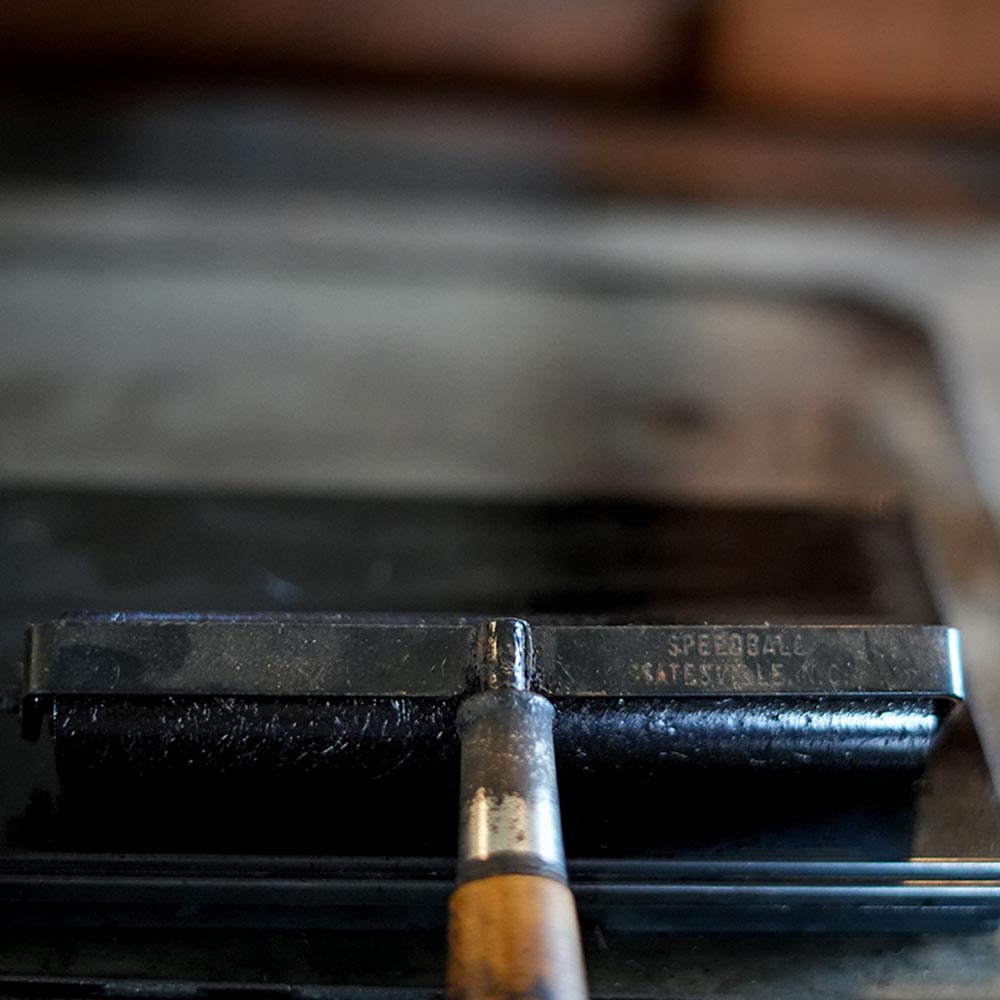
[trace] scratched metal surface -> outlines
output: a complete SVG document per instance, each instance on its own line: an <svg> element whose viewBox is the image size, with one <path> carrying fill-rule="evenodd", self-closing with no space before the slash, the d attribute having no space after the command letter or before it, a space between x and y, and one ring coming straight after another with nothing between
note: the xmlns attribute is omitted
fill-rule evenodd
<svg viewBox="0 0 1000 1000"><path fill-rule="evenodd" d="M476 620L419 619L384 622L339 616L324 621L322 616L159 616L120 613L72 616L31 626L24 692L26 697L66 694L127 696L184 695L450 698L475 691L470 654L479 628ZM666 626L645 624L528 624L536 645L529 686L551 698L591 698L606 699L693 696L901 695L960 700L964 696L959 636L956 630L931 625Z"/></svg>

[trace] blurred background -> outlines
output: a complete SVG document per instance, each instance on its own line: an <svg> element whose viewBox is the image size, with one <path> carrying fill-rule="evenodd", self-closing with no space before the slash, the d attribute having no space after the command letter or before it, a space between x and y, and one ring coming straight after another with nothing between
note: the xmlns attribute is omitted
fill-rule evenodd
<svg viewBox="0 0 1000 1000"><path fill-rule="evenodd" d="M498 485L506 460L521 465L523 481L643 486L651 470L625 400L659 391L636 337L660 344L661 314L638 303L658 296L676 332L731 319L673 293L725 295L752 287L759 301L740 321L782 322L759 303L760 292L817 291L889 310L935 337L945 376L963 380L952 399L990 505L1000 504L1000 466L989 451L1000 424L993 389L1000 358L993 336L998 250L994 222L1000 203L1000 14L990 0L762 0L756 3L635 0L433 0L419 5L312 0L282 3L152 1L129 7L44 1L5 4L0 14L0 471L16 477L290 486L455 486L477 442L502 447L496 462L481 448L474 479ZM524 378L469 379L479 350L519 361ZM689 436L699 417L687 396L659 411ZM658 375L675 383L707 378L705 366L672 364ZM543 435L530 450L502 425L508 418ZM403 349L418 333L426 349L418 357ZM664 348L675 360L692 339Z"/></svg>
<svg viewBox="0 0 1000 1000"><path fill-rule="evenodd" d="M228 585L242 607L428 610L517 598L550 610L614 604L696 619L767 616L785 600L811 620L911 620L899 608L928 608L965 632L979 736L995 776L1000 768L1000 680L992 658L1000 640L1000 569L995 532L1000 486L1000 4L984 0L435 0L410 5L374 0L150 0L137 4L7 0L0 10L0 623L16 645L25 618L44 606L217 604ZM817 534L782 562L761 532L676 529L652 515L638 536L609 529L599 542L550 510L524 537L555 539L523 593L481 553L496 524L480 518L465 551L465 583L427 581L423 559L367 542L353 521L319 546L312 516L290 507L269 522L223 503L174 516L142 505L102 508L102 491L145 495L196 495L523 500L554 497L853 512L854 549ZM802 939L693 938L674 949L612 947L598 986L632 983L636 995L1000 997L998 946L989 934L958 940L848 936ZM73 971L126 961L103 939L84 948L68 937L55 950L23 938L0 946L2 972ZM996 829L948 816L925 820L914 854L1000 855ZM263 980L286 974L293 948L276 937L245 958ZM900 570L910 550L919 551L929 584ZM905 521L915 540L885 542ZM293 975L320 975L314 954ZM398 534L407 544L423 530L419 520ZM313 556L308 573L287 553Z"/></svg>
<svg viewBox="0 0 1000 1000"><path fill-rule="evenodd" d="M434 0L415 9L384 2L297 0L276 10L271 5L219 0L204 4L153 0L127 10L99 1L82 10L58 0L4 5L1 41L4 98L22 110L4 121L3 177L10 181L141 183L182 188L226 183L227 190L382 191L399 195L491 195L495 197L644 197L734 205L856 210L969 220L994 213L998 197L993 143L999 104L996 7L987 0L809 0L805 3L659 0L516 2Z"/></svg>

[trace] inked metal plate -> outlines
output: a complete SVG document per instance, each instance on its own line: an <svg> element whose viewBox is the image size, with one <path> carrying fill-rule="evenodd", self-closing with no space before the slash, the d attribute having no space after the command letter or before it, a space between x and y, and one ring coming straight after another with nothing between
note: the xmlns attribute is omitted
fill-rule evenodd
<svg viewBox="0 0 1000 1000"><path fill-rule="evenodd" d="M420 620L345 619L335 616L165 616L120 614L76 616L31 627L24 694L28 698L60 694L117 695L220 695L294 697L456 697L474 689L473 647L484 619ZM960 643L955 629L927 626L701 626L684 627L540 625L531 628L536 650L530 687L553 697L639 697L791 695L917 695L958 701L963 695Z"/></svg>

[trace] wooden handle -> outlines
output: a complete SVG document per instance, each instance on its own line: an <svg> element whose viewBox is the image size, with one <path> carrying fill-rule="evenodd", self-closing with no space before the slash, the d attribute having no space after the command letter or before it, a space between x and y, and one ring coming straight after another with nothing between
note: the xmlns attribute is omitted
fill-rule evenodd
<svg viewBox="0 0 1000 1000"><path fill-rule="evenodd" d="M453 1000L582 1000L588 996L575 902L567 886L553 879L535 875L503 874L476 879L459 886L451 896L449 938L448 999Z"/></svg>

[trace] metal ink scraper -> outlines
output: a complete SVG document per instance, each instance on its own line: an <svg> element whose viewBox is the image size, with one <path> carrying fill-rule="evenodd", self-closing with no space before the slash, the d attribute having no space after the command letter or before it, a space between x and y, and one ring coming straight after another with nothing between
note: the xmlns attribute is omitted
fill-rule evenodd
<svg viewBox="0 0 1000 1000"><path fill-rule="evenodd" d="M562 845L555 773L644 772L653 775L708 768L914 772L925 760L944 715L963 695L958 635L949 628L907 626L623 626L529 623L520 619L349 618L333 615L171 615L103 614L69 616L31 628L22 702L24 733L32 738L49 717L57 765L64 781L150 779L193 767L234 780L268 770L299 771L334 783L346 773L418 770L429 761L461 755L458 887L452 899L450 990L455 997L519 995L567 998L585 995L581 954Z"/></svg>

